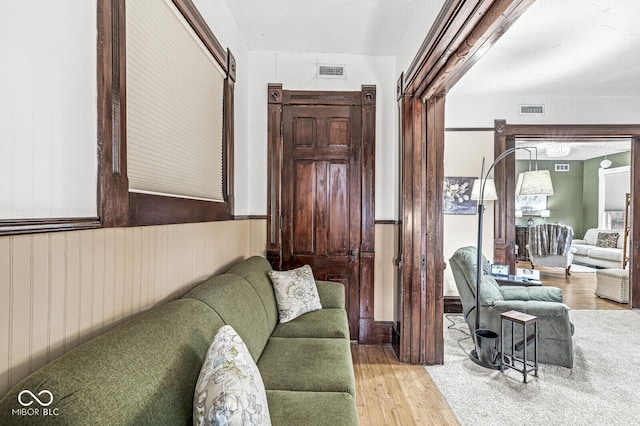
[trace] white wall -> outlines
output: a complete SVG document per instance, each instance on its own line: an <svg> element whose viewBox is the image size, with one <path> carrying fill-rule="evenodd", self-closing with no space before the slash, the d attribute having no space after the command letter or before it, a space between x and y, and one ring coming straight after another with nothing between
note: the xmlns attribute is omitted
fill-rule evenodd
<svg viewBox="0 0 640 426"><path fill-rule="evenodd" d="M435 19L444 4L444 0L424 0L417 2L411 21L407 24L405 35L396 52L396 81L402 72L406 71L425 38Z"/></svg>
<svg viewBox="0 0 640 426"><path fill-rule="evenodd" d="M493 160L494 140L493 131L445 131L444 176L473 177L480 177L483 156L486 160L487 169ZM456 285L449 264L449 259L458 248L469 245L477 246L478 215L452 215L446 214L444 218L444 256L447 266L445 270L443 290L445 296L458 295ZM488 259L493 260L494 213L493 202L487 202L483 223L483 242L482 251Z"/></svg>
<svg viewBox="0 0 640 426"><path fill-rule="evenodd" d="M77 0L61 0L54 2L43 0L25 2L13 0L3 2L0 17L0 56L2 63L0 70L0 175L0 219L56 218L65 217L96 217L97 153L96 6L95 1Z"/></svg>
<svg viewBox="0 0 640 426"><path fill-rule="evenodd" d="M281 52L271 51L249 51L249 65L251 69L249 84L250 102L248 115L251 119L249 127L249 139L251 148L244 160L252 195L246 206L245 214L254 215L264 215L267 211L267 88L269 83L282 83L285 90L320 90L351 91L360 90L362 84L374 84L377 90L376 129L375 219L397 219L398 201L398 160L397 115L395 99L395 57L339 54ZM316 63L337 64L346 65L346 79L316 79Z"/></svg>
<svg viewBox="0 0 640 426"><path fill-rule="evenodd" d="M578 97L570 98L547 96L502 96L498 95L484 96L471 96L457 93L455 86L447 95L445 120L447 128L474 127L485 127L494 128L494 119L504 119L511 124L627 124L639 123L640 118L640 97ZM524 116L518 115L519 105L524 104L545 104L545 114L541 116Z"/></svg>

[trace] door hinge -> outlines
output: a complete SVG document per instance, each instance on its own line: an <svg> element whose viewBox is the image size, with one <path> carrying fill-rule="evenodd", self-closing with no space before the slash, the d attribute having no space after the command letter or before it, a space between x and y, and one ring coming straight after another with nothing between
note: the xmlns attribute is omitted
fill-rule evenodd
<svg viewBox="0 0 640 426"><path fill-rule="evenodd" d="M283 135L284 129L284 122L281 122L280 131L281 135Z"/></svg>
<svg viewBox="0 0 640 426"><path fill-rule="evenodd" d="M283 227L284 217L281 213L280 218L280 229L284 228Z"/></svg>

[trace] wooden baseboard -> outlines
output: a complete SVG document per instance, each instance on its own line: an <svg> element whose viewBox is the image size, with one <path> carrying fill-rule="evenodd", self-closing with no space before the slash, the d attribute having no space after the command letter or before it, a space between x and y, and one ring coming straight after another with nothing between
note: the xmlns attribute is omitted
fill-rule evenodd
<svg viewBox="0 0 640 426"><path fill-rule="evenodd" d="M391 338L392 322L388 321L375 321L371 319L360 319L360 326L359 335L360 333L359 343L364 344L386 344L391 343Z"/></svg>
<svg viewBox="0 0 640 426"><path fill-rule="evenodd" d="M461 301L459 296L444 296L444 313L463 313L463 309Z"/></svg>

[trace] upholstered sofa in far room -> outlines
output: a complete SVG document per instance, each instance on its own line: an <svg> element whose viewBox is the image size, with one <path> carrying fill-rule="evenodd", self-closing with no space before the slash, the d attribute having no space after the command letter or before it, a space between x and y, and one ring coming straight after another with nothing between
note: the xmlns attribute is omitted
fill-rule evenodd
<svg viewBox="0 0 640 426"><path fill-rule="evenodd" d="M323 309L309 312L287 323L279 323L277 304L268 274L271 268L267 260L261 257L252 257L235 265L225 274L214 277L193 289L182 298L162 305L74 349L35 372L12 388L0 401L0 424L184 425L193 423L194 390L209 347L221 326L231 325L245 343L260 372L266 392L272 425L358 425L358 416L355 401L355 382L351 354L343 284L318 281L317 287ZM43 391L50 391L53 402L46 407L49 416L20 415L18 396L24 389L37 395Z"/></svg>
<svg viewBox="0 0 640 426"><path fill-rule="evenodd" d="M575 249L573 261L579 263L587 265L605 268L622 268L624 252L624 238L623 231L619 231L603 230L594 228L590 228L586 232L583 239L579 240L573 239L572 248ZM597 247L598 233L611 233L613 232L618 233L618 235L616 247Z"/></svg>

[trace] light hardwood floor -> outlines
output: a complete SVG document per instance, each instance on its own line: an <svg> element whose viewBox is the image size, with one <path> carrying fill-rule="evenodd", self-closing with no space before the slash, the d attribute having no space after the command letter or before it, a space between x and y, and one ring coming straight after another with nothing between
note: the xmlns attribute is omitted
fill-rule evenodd
<svg viewBox="0 0 640 426"><path fill-rule="evenodd" d="M459 425L457 420L439 391L423 367L403 364L399 363L391 347L387 345L360 345L353 343L351 347L355 371L357 403L361 426ZM628 305L598 298L594 294L596 283L596 275L591 273L574 273L565 279L563 272L556 269L540 267L541 279L544 285L562 288L564 302L572 309L628 309ZM530 263L519 262L518 267L530 268Z"/></svg>
<svg viewBox="0 0 640 426"><path fill-rule="evenodd" d="M601 309L606 310L629 309L628 304L622 304L595 296L596 282L596 273L584 273L572 272L570 276L565 279L564 272L558 268L537 267L536 269L540 271L541 280L544 286L552 286L562 289L563 295L563 301L572 309ZM531 268L530 262L521 261L517 263L517 267L524 268Z"/></svg>

